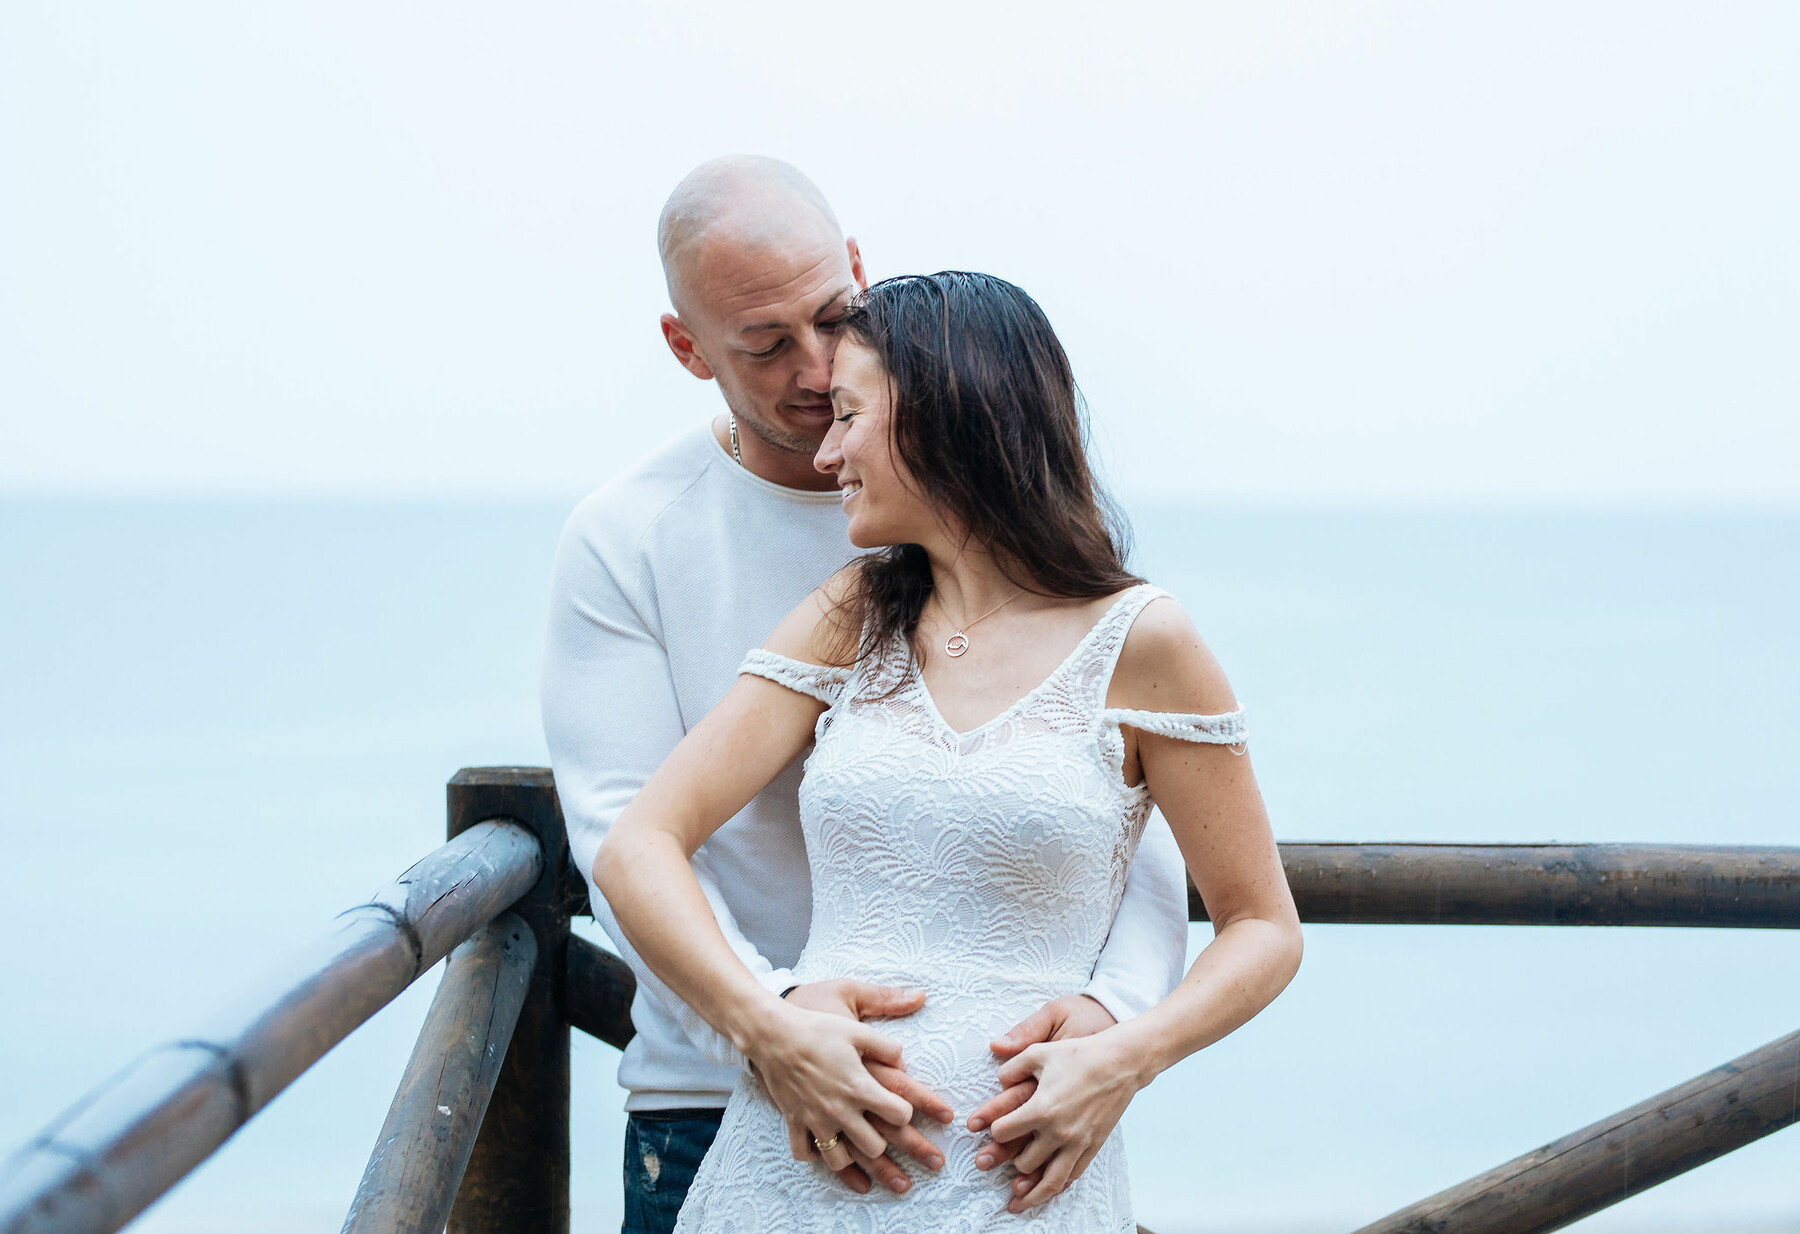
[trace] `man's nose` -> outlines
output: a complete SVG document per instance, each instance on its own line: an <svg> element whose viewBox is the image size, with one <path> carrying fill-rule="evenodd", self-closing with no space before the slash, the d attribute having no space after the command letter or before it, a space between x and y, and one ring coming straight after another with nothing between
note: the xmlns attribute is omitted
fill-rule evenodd
<svg viewBox="0 0 1800 1234"><path fill-rule="evenodd" d="M797 377L798 386L809 392L823 395L829 393L831 376L832 340L822 332L814 330L800 350L801 365Z"/></svg>

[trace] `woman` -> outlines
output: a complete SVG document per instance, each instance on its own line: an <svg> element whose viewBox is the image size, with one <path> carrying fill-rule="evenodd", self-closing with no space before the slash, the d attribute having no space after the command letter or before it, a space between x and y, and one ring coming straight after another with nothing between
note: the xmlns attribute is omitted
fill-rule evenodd
<svg viewBox="0 0 1800 1234"><path fill-rule="evenodd" d="M825 584L748 657L735 687L684 740L613 827L595 863L595 879L646 962L751 1061L683 1209L679 1230L970 1230L1011 1227L1026 1212L1035 1230L1133 1230L1117 1121L1134 1093L1166 1067L1244 1024L1287 985L1301 958L1300 928L1243 746L1242 717L1220 670L1175 602L1126 571L1085 456L1083 425L1066 356L1038 306L1017 287L986 275L945 273L877 283L845 319L833 370L834 425L815 460L842 487L852 543L874 550ZM923 1010L882 1028L803 1010L769 994L729 951L687 862L693 851L813 741L799 800L813 882L813 926L794 980L857 979L926 989ZM997 1067L988 1038L1048 999L1083 988L1104 942L1152 802L1168 820L1213 920L1216 935L1172 994L1148 1012L1091 1037L1035 1045ZM945 1158L935 1175L906 1162L915 1182L905 1195L852 1193L829 1173L886 1148L882 1127L915 1119L911 1106L870 1079L864 1058L899 1066L956 1107L963 1125L916 1120ZM1031 1076L1036 1090L1011 1112L976 1105ZM1023 1149L992 1173L990 1139Z"/></svg>

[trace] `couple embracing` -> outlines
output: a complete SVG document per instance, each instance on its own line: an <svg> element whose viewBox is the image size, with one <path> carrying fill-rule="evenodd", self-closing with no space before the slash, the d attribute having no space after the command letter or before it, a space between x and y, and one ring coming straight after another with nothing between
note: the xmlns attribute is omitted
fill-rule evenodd
<svg viewBox="0 0 1800 1234"><path fill-rule="evenodd" d="M736 157L703 164L665 205L658 236L674 312L663 317L664 338L684 368L719 385L728 412L605 486L576 509L558 550L543 684L545 727L575 860L590 878L595 912L640 979L619 1080L628 1089L624 1231L1128 1231L1134 1228L1118 1121L1133 1095L1162 1070L1246 1023L1282 990L1300 963L1301 931L1245 750L1244 720L1223 674L1177 602L1126 570L1119 526L1091 472L1070 363L1036 302L1002 279L956 271L866 284L860 254L810 180L775 160ZM1185 975L1186 867L1207 905L1215 936Z"/></svg>

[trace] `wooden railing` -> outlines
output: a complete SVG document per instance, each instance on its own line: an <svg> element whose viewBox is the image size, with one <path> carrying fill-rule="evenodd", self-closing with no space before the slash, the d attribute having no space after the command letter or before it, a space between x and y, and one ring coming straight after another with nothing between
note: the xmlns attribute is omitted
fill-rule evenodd
<svg viewBox="0 0 1800 1234"><path fill-rule="evenodd" d="M584 883L571 868L551 775L539 768L480 768L461 771L449 784L449 840L373 899L342 914L320 938L237 1004L194 1033L151 1050L74 1106L0 1165L0 1234L94 1234L121 1228L195 1167L315 1061L446 955L450 960L344 1223L344 1231L474 1234L566 1234L569 1226L569 1032L573 1026L621 1049L631 1038L632 973L619 959L569 933L570 916L588 911ZM1800 848L1711 848L1635 845L1288 844L1280 849L1303 921L1344 923L1800 928ZM1800 1031L1366 1227L1358 1234L1516 1234L1552 1230L1800 1120ZM1204 904L1190 895L1191 918L1205 920Z"/></svg>

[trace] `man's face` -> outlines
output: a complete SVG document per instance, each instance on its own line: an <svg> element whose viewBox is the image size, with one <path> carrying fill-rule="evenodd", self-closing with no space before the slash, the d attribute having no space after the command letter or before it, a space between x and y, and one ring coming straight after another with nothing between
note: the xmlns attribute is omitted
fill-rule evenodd
<svg viewBox="0 0 1800 1234"><path fill-rule="evenodd" d="M685 287L688 306L678 323L691 337L695 353L718 383L725 401L743 426L775 449L812 456L831 426L830 369L839 319L865 280L855 242L824 232L747 247L722 241L708 242L691 265Z"/></svg>

